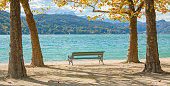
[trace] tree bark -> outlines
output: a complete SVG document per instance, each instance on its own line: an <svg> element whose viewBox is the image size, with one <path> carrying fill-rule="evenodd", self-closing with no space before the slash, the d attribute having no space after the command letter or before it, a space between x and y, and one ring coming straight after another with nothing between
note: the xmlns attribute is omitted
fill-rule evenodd
<svg viewBox="0 0 170 86"><path fill-rule="evenodd" d="M138 44L137 40L138 42L137 29L137 18L138 17L134 16L130 18L129 25L129 46L127 56L127 62L133 62L137 63L141 61L138 60Z"/></svg>
<svg viewBox="0 0 170 86"><path fill-rule="evenodd" d="M159 72L163 72L163 70L161 68L159 58L158 48L157 37L156 22L156 16L154 6L154 0L145 0L145 4L146 6L145 8L147 28L147 44L146 59L145 67L143 71L144 72L155 72L153 73Z"/></svg>
<svg viewBox="0 0 170 86"><path fill-rule="evenodd" d="M138 60L138 44L137 40L138 42L137 29L137 15L134 14L135 13L135 9L134 5L133 0L128 0L129 5L129 9L130 13L129 12L128 15L130 19L129 22L129 44L127 56L127 62L133 62L137 63L141 61ZM133 13L132 15L131 13L132 11Z"/></svg>
<svg viewBox="0 0 170 86"><path fill-rule="evenodd" d="M24 64L23 56L22 43L22 37L21 26L20 11L20 5L19 0L11 0L10 5L10 45L9 60L8 71L8 75L10 78L14 78L16 79L20 78L25 77L27 76L26 71Z"/></svg>
<svg viewBox="0 0 170 86"><path fill-rule="evenodd" d="M39 39L38 35L35 21L33 17L33 15L30 9L30 7L28 1L30 0L21 0L22 5L24 9L26 16L26 18L30 32L31 39L32 49L32 59L30 60L32 60L31 64L32 66L36 66L40 67L44 66L43 58L40 45L39 40Z"/></svg>

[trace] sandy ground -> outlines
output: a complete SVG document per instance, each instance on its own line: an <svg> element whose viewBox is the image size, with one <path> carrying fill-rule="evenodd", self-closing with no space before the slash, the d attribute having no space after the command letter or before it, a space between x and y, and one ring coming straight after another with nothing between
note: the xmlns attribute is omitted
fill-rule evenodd
<svg viewBox="0 0 170 86"><path fill-rule="evenodd" d="M99 64L97 60L93 60L73 61L75 65L68 65L68 61L58 61L46 62L44 63L48 66L46 67L34 67L36 68L29 67L29 63L26 63L26 68L28 77L26 78L16 80L14 79L9 79L3 78L6 76L8 67L8 63L0 63L0 86L10 86L8 85L17 86L24 86L22 85L31 86L170 86L170 58L160 58L162 69L167 72L162 74L150 73L144 73L140 72L144 69L144 63L121 63L125 61L126 60L104 60L105 65ZM141 62L145 62L145 60L140 60Z"/></svg>

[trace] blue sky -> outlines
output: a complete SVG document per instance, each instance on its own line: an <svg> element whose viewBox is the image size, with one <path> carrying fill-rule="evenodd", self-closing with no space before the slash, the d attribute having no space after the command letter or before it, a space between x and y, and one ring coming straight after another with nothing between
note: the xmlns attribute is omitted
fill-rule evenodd
<svg viewBox="0 0 170 86"><path fill-rule="evenodd" d="M60 7L60 8L55 4L54 4L53 0L31 0L30 2L30 6L31 10L37 10L41 11L41 8L48 8L50 5L51 7L47 12L46 10L47 14L57 14L55 13L61 14L59 13L64 14L73 14L73 13L77 15L78 16L93 16L97 14L98 13L93 13L91 8L83 9L81 14L79 10L82 8L78 8L77 10L73 9L72 8L72 7L68 5L63 7ZM163 19L167 21L170 21L170 12L165 14L160 14L162 13L157 12L156 18L157 20L161 20ZM142 16L142 18L138 19L138 21L145 22L145 16ZM22 7L21 9L21 14L24 16L25 15ZM9 12L9 9L7 9L5 10ZM103 8L106 9L107 9L107 7ZM107 17L107 14L106 15Z"/></svg>

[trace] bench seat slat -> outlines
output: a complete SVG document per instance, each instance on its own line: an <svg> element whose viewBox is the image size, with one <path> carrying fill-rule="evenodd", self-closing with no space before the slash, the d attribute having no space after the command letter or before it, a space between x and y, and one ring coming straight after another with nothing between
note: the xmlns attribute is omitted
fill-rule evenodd
<svg viewBox="0 0 170 86"><path fill-rule="evenodd" d="M97 57L79 57L81 58L77 57L73 59L101 59Z"/></svg>
<svg viewBox="0 0 170 86"><path fill-rule="evenodd" d="M72 56L84 56L97 55L104 55L102 54L72 54Z"/></svg>
<svg viewBox="0 0 170 86"><path fill-rule="evenodd" d="M101 54L105 52L101 52L89 53L84 53L86 52L82 53L83 52L77 53L78 52L74 53L71 54Z"/></svg>
<svg viewBox="0 0 170 86"><path fill-rule="evenodd" d="M74 54L100 54L105 52L97 52L99 53L95 52L97 53L71 53Z"/></svg>
<svg viewBox="0 0 170 86"><path fill-rule="evenodd" d="M97 52L72 52L73 54L76 53L104 53L104 51L101 51Z"/></svg>

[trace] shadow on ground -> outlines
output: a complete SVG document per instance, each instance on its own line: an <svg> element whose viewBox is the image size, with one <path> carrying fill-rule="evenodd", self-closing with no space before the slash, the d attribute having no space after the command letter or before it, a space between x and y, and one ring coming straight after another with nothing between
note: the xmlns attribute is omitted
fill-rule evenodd
<svg viewBox="0 0 170 86"><path fill-rule="evenodd" d="M7 74L7 70L0 70L0 81L5 81L6 79ZM0 86L1 86L1 85L0 84Z"/></svg>
<svg viewBox="0 0 170 86"><path fill-rule="evenodd" d="M28 73L28 77L21 79L24 81L32 83L39 85L54 86L97 86L111 86L109 85L115 86L119 85L120 86L126 86L137 85L144 86L151 85L154 83L160 83L162 82L167 85L169 84L170 86L170 74L169 72L161 73L163 74L153 73L145 73L141 72L144 67L138 66L140 64L129 64L123 63L125 64L121 64L121 66L113 65L106 64L104 65L77 65L73 66L63 65L62 66L50 65L47 66L42 68L43 70L36 71L32 71L32 75ZM4 75L8 73L7 72L6 70L0 70L0 81L5 81ZM51 79L49 77L48 81L45 81L38 78L36 78L33 76L39 77L43 77L48 76L46 75L57 78ZM143 82L145 80L141 80L142 77L145 77L147 81L147 79L153 79L154 82L152 83L148 82L149 83ZM79 79L85 80L89 80L92 82L83 82ZM31 70L36 68L27 67L27 70ZM169 65L163 64L164 67L169 67ZM8 86L6 85L0 84L0 86ZM131 66L127 66L125 65L133 65ZM63 78L67 78L68 79L63 79ZM137 71L137 70L141 70L141 71Z"/></svg>

